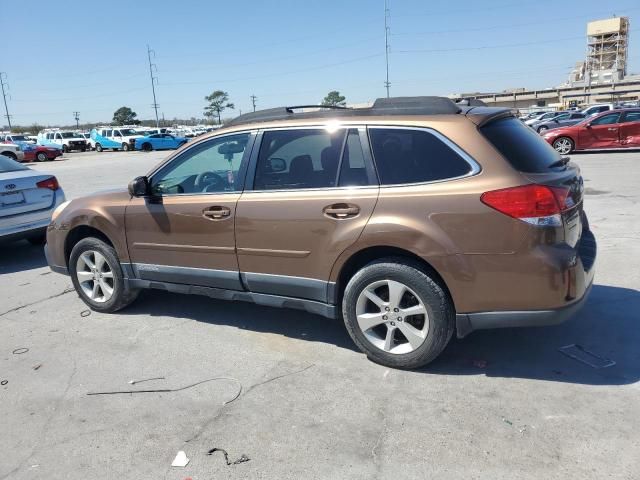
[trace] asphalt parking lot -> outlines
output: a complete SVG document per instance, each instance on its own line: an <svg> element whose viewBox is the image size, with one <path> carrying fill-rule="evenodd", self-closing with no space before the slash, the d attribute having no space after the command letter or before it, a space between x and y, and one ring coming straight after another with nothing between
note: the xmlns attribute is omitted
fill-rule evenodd
<svg viewBox="0 0 640 480"><path fill-rule="evenodd" d="M640 191L640 151L579 154L571 156L582 168L586 189L586 209L599 244L596 284L582 313L558 327L477 332L463 340L454 340L437 362L417 372L391 370L371 363L354 347L341 323L305 313L159 292L144 292L135 304L116 315L90 313L71 288L69 278L49 272L41 249L24 242L0 246L0 379L8 382L0 388L0 479L226 478L387 479L443 478L450 479L640 479ZM144 174L167 153L70 153L58 161L32 166L56 174L70 199L100 189L123 187L136 175ZM575 343L617 364L597 369L561 354L558 348ZM138 389L177 389L217 377L227 377L173 392L88 396L92 392ZM213 447L227 450L230 462L245 454L250 461L227 466L221 453L206 455ZM186 468L171 468L171 462L180 449L191 459ZM165 377L133 385L129 381Z"/></svg>

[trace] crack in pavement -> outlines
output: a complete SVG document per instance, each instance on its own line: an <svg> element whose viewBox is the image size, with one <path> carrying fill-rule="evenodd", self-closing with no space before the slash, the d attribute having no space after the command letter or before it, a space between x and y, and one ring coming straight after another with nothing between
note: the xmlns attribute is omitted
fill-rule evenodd
<svg viewBox="0 0 640 480"><path fill-rule="evenodd" d="M13 308L1 313L0 312L0 317L5 315L22 309L31 306L44 302L51 299L56 298L76 290L73 287L69 287L61 292L30 303Z"/></svg>

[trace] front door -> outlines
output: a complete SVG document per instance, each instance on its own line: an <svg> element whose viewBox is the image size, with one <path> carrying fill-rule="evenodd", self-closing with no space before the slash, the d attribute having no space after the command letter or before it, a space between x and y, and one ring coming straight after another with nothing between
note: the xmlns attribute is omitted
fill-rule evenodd
<svg viewBox="0 0 640 480"><path fill-rule="evenodd" d="M244 174L254 136L248 132L219 137L196 144L163 166L150 177L151 195L146 198L133 198L126 211L126 236L132 267L138 278L149 280L240 290L241 286L235 248L234 225L236 213L236 205L242 191Z"/></svg>
<svg viewBox="0 0 640 480"><path fill-rule="evenodd" d="M239 268L249 291L328 302L330 288L329 279L331 270L338 256L358 238L372 213L378 197L379 189L367 147L363 149L366 133L364 129L336 129L314 128L270 130L262 133L259 152L254 155L249 171L247 188L238 202L236 222L236 240Z"/></svg>
<svg viewBox="0 0 640 480"><path fill-rule="evenodd" d="M595 118L580 130L577 149L586 149L615 148L620 146L619 135L619 126L618 122L620 117L620 112L614 112L605 114Z"/></svg>
<svg viewBox="0 0 640 480"><path fill-rule="evenodd" d="M640 111L628 111L630 112L625 112L620 124L620 133L621 145L624 147L635 148L640 147Z"/></svg>

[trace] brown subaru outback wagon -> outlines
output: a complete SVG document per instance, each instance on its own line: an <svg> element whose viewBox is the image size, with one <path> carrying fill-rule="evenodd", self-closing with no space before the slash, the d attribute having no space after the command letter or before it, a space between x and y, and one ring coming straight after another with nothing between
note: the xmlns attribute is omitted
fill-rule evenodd
<svg viewBox="0 0 640 480"><path fill-rule="evenodd" d="M583 181L578 167L562 157L506 109L458 105L442 97L378 99L371 108L303 111L293 106L241 115L224 128L184 145L146 176L135 178L126 190L101 193L67 202L57 209L48 230L46 252L52 270L70 275L80 297L94 310L111 313L130 304L142 288L207 295L219 299L248 301L271 307L295 308L332 318L343 318L351 338L372 360L391 367L414 368L430 362L442 352L455 330L460 338L477 329L555 324L579 309L593 281L596 245L583 208Z"/></svg>

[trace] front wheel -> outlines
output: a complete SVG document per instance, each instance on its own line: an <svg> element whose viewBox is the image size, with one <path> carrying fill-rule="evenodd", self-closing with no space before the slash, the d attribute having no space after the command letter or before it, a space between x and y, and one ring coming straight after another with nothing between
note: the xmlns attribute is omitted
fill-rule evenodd
<svg viewBox="0 0 640 480"><path fill-rule="evenodd" d="M421 270L420 266L404 259L389 258L372 262L357 272L348 283L343 296L342 311L346 327L353 341L372 361L389 367L406 369L421 367L433 361L445 348L454 331L455 319L454 310L448 295L441 286Z"/></svg>
<svg viewBox="0 0 640 480"><path fill-rule="evenodd" d="M544 126L542 126L538 128L537 132L540 134L542 134L548 130L548 127Z"/></svg>
<svg viewBox="0 0 640 480"><path fill-rule="evenodd" d="M68 153L69 151L69 149L67 145L63 145L62 148L63 153Z"/></svg>
<svg viewBox="0 0 640 480"><path fill-rule="evenodd" d="M72 250L69 260L69 271L74 286L81 299L92 309L100 312L111 313L126 307L137 298L139 291L129 288L125 281L116 252L112 246L97 238L89 237L78 242Z"/></svg>
<svg viewBox="0 0 640 480"><path fill-rule="evenodd" d="M128 143L123 142L122 145L122 150L125 151L129 151L130 149L130 147Z"/></svg>
<svg viewBox="0 0 640 480"><path fill-rule="evenodd" d="M48 160L48 159L47 155L43 152L38 152L36 156L36 160L39 162L43 162Z"/></svg>
<svg viewBox="0 0 640 480"><path fill-rule="evenodd" d="M574 142L570 138L566 137L560 137L553 141L552 147L559 153L563 155L569 154L575 148Z"/></svg>

